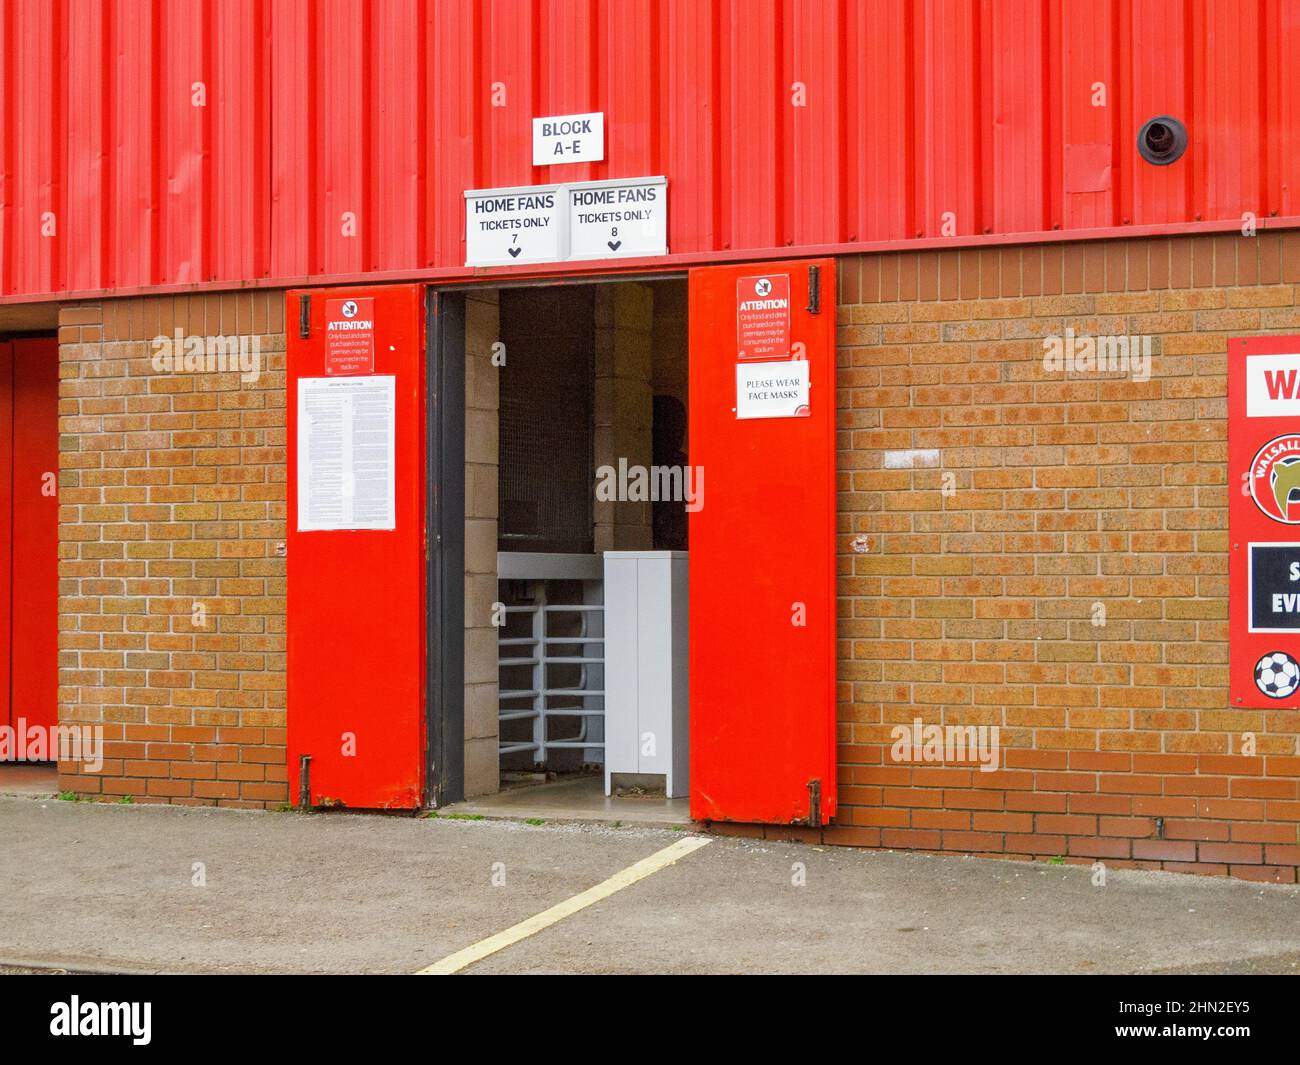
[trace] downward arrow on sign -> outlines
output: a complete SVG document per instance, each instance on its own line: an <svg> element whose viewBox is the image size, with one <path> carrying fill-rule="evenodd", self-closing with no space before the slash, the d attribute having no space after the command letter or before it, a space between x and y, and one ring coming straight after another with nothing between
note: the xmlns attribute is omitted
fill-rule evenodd
<svg viewBox="0 0 1300 1065"><path fill-rule="evenodd" d="M621 246L622 241L608 241L607 245L610 249L614 251L618 250Z"/></svg>
<svg viewBox="0 0 1300 1065"><path fill-rule="evenodd" d="M520 253L522 249L518 247L513 247L508 249L508 254L512 257L517 257Z"/></svg>

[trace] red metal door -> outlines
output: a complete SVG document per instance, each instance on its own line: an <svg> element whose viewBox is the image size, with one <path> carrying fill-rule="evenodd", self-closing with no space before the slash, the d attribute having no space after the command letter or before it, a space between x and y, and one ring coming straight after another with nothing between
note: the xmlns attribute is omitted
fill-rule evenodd
<svg viewBox="0 0 1300 1065"><path fill-rule="evenodd" d="M778 823L824 823L836 813L835 712L835 468L835 287L833 259L691 270L689 282L690 408L688 458L703 477L703 505L690 516L690 663L691 815L696 819Z"/></svg>
<svg viewBox="0 0 1300 1065"><path fill-rule="evenodd" d="M13 348L10 342L0 342L0 725L12 725L11 704L13 532L12 509L13 435Z"/></svg>
<svg viewBox="0 0 1300 1065"><path fill-rule="evenodd" d="M288 759L292 801L299 802L301 755L310 756L310 802L359 808L414 808L424 797L425 706L424 395L424 310L422 285L289 292L287 296L289 420L287 606ZM300 299L309 299L307 336L300 335ZM391 510L382 499L387 467L393 479ZM391 404L391 446L381 440Z"/></svg>
<svg viewBox="0 0 1300 1065"><path fill-rule="evenodd" d="M14 724L21 718L30 726L51 728L57 724L58 548L58 351L55 337L12 341L12 576L10 608L11 620L11 714Z"/></svg>

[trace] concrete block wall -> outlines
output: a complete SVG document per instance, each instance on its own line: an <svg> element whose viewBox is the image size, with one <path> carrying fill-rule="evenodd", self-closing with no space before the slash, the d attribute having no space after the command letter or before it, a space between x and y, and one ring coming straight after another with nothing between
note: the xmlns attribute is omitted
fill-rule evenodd
<svg viewBox="0 0 1300 1065"><path fill-rule="evenodd" d="M688 346L687 285L684 280L653 283L653 320L652 335L653 357L652 390L654 394L673 395L686 405L689 391L687 350Z"/></svg>
<svg viewBox="0 0 1300 1065"><path fill-rule="evenodd" d="M494 605L497 601L499 380L500 370L492 361L493 346L499 338L499 302L496 290L470 292L466 301L465 571L465 703L465 793L467 797L494 793L499 789L497 628L494 624Z"/></svg>
<svg viewBox="0 0 1300 1065"><path fill-rule="evenodd" d="M646 283L596 285L596 307L594 465L598 471L603 465L617 469L620 458L630 465L652 465L653 357L654 292ZM651 502L596 499L593 505L594 551L650 549L653 543Z"/></svg>

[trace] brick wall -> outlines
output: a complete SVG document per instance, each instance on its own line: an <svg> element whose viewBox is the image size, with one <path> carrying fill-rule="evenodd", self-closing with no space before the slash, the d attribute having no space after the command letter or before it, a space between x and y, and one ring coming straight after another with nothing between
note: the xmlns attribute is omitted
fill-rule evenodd
<svg viewBox="0 0 1300 1065"><path fill-rule="evenodd" d="M262 806L285 803L284 561L276 551L285 534L285 449L283 293L263 293L145 298L65 305L60 314L60 721L103 723L106 741L104 770L95 776L62 764L59 787L86 795L158 802ZM151 339L178 329L188 336L256 337L261 348L259 379L244 382L238 372L157 372Z"/></svg>
<svg viewBox="0 0 1300 1065"><path fill-rule="evenodd" d="M825 831L828 842L1146 866L1294 882L1300 860L1300 716L1295 711L1229 710L1227 687L1226 341L1236 334L1299 331L1300 234L1206 237L858 257L841 260L839 308L839 637L840 826ZM967 766L892 763L891 728L917 717L927 723L999 725L1005 768L986 774ZM1075 333L1152 335L1151 379L1045 372L1042 337ZM1256 735L1256 756L1239 754L1246 732Z"/></svg>
<svg viewBox="0 0 1300 1065"><path fill-rule="evenodd" d="M839 843L1151 866L1293 882L1300 864L1300 724L1294 711L1229 710L1226 671L1226 339L1237 334L1299 331L1300 233L865 256L840 260L839 485L841 818L828 830L723 828ZM61 310L61 720L104 723L109 742L104 772L92 777L63 766L62 788L144 801L269 805L285 802L283 630L284 416L282 293L117 300ZM898 764L890 760L891 730L918 717L927 723L999 725L1005 768L988 774L966 765ZM259 336L264 366L255 384L231 374L156 373L148 339L180 326L187 334ZM1075 333L1152 335L1152 377L1048 374L1043 367L1043 336ZM1256 755L1240 754L1243 733L1253 733Z"/></svg>

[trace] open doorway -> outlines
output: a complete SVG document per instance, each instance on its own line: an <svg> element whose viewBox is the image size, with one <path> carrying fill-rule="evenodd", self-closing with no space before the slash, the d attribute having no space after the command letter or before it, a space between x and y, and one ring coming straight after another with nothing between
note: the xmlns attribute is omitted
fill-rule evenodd
<svg viewBox="0 0 1300 1065"><path fill-rule="evenodd" d="M684 277L476 290L466 295L464 752L464 812L518 817L589 818L666 823L688 823L686 643L687 511L695 490L687 457L687 286Z"/></svg>

